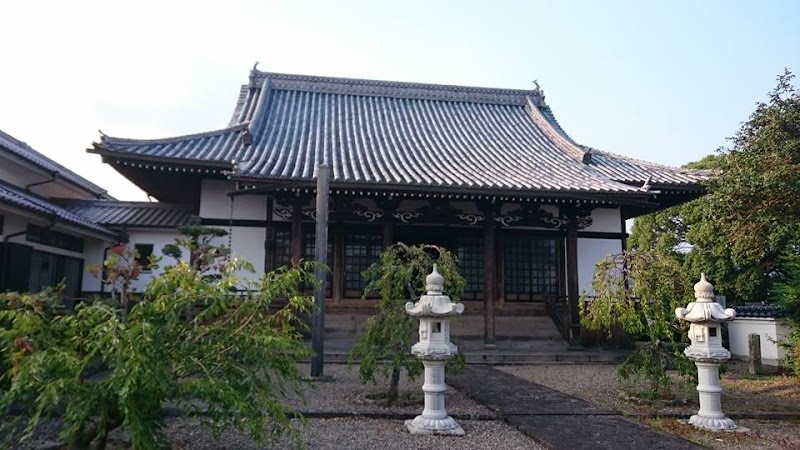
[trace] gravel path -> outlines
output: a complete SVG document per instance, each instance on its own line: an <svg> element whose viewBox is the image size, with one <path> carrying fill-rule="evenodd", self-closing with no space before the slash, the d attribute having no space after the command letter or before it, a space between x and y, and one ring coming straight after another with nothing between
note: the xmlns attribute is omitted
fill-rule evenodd
<svg viewBox="0 0 800 450"><path fill-rule="evenodd" d="M439 436L411 436L401 421L396 420L353 418L332 418L330 419L310 419L302 432L302 439L308 449L353 450L361 449L366 450L450 449L455 450L481 450L485 449L532 450L543 448L501 421L477 421L463 420L459 422L466 432L465 437ZM265 447L259 446L240 434L226 433L216 440L210 432L189 419L174 419L168 424L167 432L172 438L173 448L185 450L237 449L246 450L265 448L272 449L285 449L294 448L293 440L284 437Z"/></svg>
<svg viewBox="0 0 800 450"><path fill-rule="evenodd" d="M317 382L305 388L304 399L294 395L287 396L287 401L297 409L310 415L301 433L303 441L309 449L503 449L541 449L539 445L498 418L495 413L453 388L448 392L447 411L458 420L467 433L466 437L432 436L412 436L404 428L403 419L421 413L422 407L421 378L413 381L402 378L400 385L402 404L387 408L368 397L385 391L389 381L382 379L375 385L362 385L358 378L357 368L339 364L326 364L325 373L334 379L329 382ZM534 365L494 366L499 370L591 402L602 408L630 413L652 411L692 413L697 409L696 400L687 404L654 407L633 404L625 400L617 380L615 365ZM747 419L737 420L740 425L751 429L751 433L710 433L694 430L672 418L657 419L641 418L642 423L685 435L695 442L717 449L800 449L800 423L789 421L772 421ZM264 448L287 449L294 448L293 440L283 437L266 447L257 445L240 433L228 432L216 438L196 420L184 417L169 417L166 431L176 449L251 449ZM39 438L52 443L55 439L55 427L46 420ZM723 408L729 406L735 410L734 398L726 398L723 393ZM0 444L11 444L11 448L32 448L5 441L0 435ZM299 364L300 372L307 375L310 371L309 364ZM766 387L752 394L762 396L772 395ZM782 391L777 394L785 398L788 394Z"/></svg>

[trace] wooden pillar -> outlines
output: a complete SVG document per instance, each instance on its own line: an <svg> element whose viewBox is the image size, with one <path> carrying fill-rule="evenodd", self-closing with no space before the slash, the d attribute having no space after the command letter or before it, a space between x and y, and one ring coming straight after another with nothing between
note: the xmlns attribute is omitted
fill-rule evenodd
<svg viewBox="0 0 800 450"><path fill-rule="evenodd" d="M383 246L384 250L394 244L394 219L393 215L399 203L392 199L384 201L382 205L383 215Z"/></svg>
<svg viewBox="0 0 800 450"><path fill-rule="evenodd" d="M315 304L311 314L312 334L312 348L314 352L311 362L311 377L324 377L324 330L325 308L325 291L326 273L321 266L327 261L329 193L329 168L327 164L320 164L317 168L315 254L317 264L315 275L318 283L314 293Z"/></svg>
<svg viewBox="0 0 800 450"><path fill-rule="evenodd" d="M303 245L302 214L302 204L299 198L294 200L292 211L291 245L292 253L292 263L297 264L302 259Z"/></svg>
<svg viewBox="0 0 800 450"><path fill-rule="evenodd" d="M566 232L566 243L568 307L569 313L570 345L575 348L581 346L581 328L579 310L580 305L579 292L578 269L578 253L577 244L578 226L576 214L572 211L567 215Z"/></svg>
<svg viewBox="0 0 800 450"><path fill-rule="evenodd" d="M495 315L496 285L496 244L495 212L491 206L487 206L484 210L484 306L484 338L485 346L490 347L495 347Z"/></svg>
<svg viewBox="0 0 800 450"><path fill-rule="evenodd" d="M265 229L265 240L264 249L265 253L264 258L264 269L265 273L273 270L276 268L275 259L275 238L276 233L273 220L274 201L272 197L267 197L266 218L267 223Z"/></svg>
<svg viewBox="0 0 800 450"><path fill-rule="evenodd" d="M344 248L344 235L341 227L337 227L335 230L333 246L334 255L333 255L332 280L332 294L334 303L338 304L341 303L343 291L343 284Z"/></svg>

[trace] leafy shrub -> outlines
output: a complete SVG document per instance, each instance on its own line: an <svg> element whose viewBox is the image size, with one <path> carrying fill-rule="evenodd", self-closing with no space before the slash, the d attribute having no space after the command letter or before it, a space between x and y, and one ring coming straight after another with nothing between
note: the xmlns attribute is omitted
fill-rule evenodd
<svg viewBox="0 0 800 450"><path fill-rule="evenodd" d="M108 432L118 426L127 427L134 450L166 447L162 407L172 401L188 413L199 416L216 431L231 427L245 432L260 442L276 434L290 433L302 444L291 420L298 415L278 399L285 389L299 390L301 377L296 368L295 360L308 354L300 333L304 325L297 316L310 310L313 302L298 291L300 284L311 279L308 265L285 268L263 275L257 282L244 282L236 274L253 270L251 265L237 258L223 258L228 252L212 248L196 253L198 265L180 261L148 284L141 301L133 306L125 319L119 307L99 301L79 304L71 314L62 314L57 306L61 295L52 289L38 294L7 294L0 297L0 322L10 325L0 330L0 344L10 363L3 376L11 387L0 394L0 411L7 412L10 406L25 408L27 414L17 417L27 422L26 432L31 433L43 415L60 414L64 424L60 435L72 448L104 447ZM218 276L203 276L203 267L213 267ZM275 298L287 298L286 305L276 310Z"/></svg>
<svg viewBox="0 0 800 450"><path fill-rule="evenodd" d="M638 347L620 367L619 374L622 381L634 386L639 381L646 382L646 388L636 394L650 398L671 398L672 379L667 375L667 368L674 366L683 376L696 376L691 363L682 352L683 348L680 344L687 341L686 331L688 326L677 319L674 312L676 308L685 306L692 297L692 284L682 276L680 266L674 259L647 252L625 252L617 255L612 255L597 264L592 283L594 294L581 314L581 324L592 330L606 329L610 332L612 325L619 324L632 338L645 341L644 345Z"/></svg>
<svg viewBox="0 0 800 450"><path fill-rule="evenodd" d="M433 262L437 263L438 271L445 279L444 292L456 303L464 292L465 281L458 271L456 257L444 248L430 245L420 245L408 246L401 243L393 246L381 254L379 261L370 266L364 274L368 283L365 289L365 296L375 292L380 295L378 313L368 319L364 334L357 340L350 353L351 362L358 359L360 376L363 382L375 382L376 374L384 375L391 374L390 383L386 396L389 404L397 400L400 372L404 369L412 380L421 373L423 367L420 361L410 353L410 348L418 339L418 320L405 312L405 302L417 300L418 296L425 293L425 278L432 271ZM459 353L449 364L449 370L456 370L463 365L463 354Z"/></svg>

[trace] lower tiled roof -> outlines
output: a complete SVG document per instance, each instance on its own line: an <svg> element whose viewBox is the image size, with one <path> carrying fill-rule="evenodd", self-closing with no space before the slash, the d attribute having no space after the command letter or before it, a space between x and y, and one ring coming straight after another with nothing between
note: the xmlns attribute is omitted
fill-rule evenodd
<svg viewBox="0 0 800 450"><path fill-rule="evenodd" d="M142 202L96 201L83 201L61 200L60 204L67 210L85 217L101 225L113 228L129 228L134 227L157 228L175 228L180 226L187 225L191 222L193 214L191 207L184 205L160 203Z"/></svg>
<svg viewBox="0 0 800 450"><path fill-rule="evenodd" d="M28 211L41 216L71 225L112 238L116 239L118 234L111 230L94 222L83 215L70 211L61 206L30 192L24 190L4 182L0 181L0 202L15 207Z"/></svg>

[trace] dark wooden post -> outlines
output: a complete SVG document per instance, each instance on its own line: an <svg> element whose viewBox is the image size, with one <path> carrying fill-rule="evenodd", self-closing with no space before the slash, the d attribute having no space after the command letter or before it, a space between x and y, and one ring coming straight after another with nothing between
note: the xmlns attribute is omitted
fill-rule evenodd
<svg viewBox="0 0 800 450"><path fill-rule="evenodd" d="M484 338L485 346L492 348L496 346L495 337L495 320L496 280L496 250L495 241L496 237L495 218L495 213L491 205L487 205L484 209L484 307Z"/></svg>
<svg viewBox="0 0 800 450"><path fill-rule="evenodd" d="M383 218L383 248L386 249L394 244L394 219L393 215L398 205L397 201L393 199L388 199L382 202Z"/></svg>
<svg viewBox="0 0 800 450"><path fill-rule="evenodd" d="M320 164L317 168L315 252L317 264L315 274L318 284L314 293L315 304L312 313L312 348L315 353L311 363L311 377L322 377L324 373L324 343L325 287L326 275L321 266L327 261L327 250L329 191L329 167L325 164Z"/></svg>
<svg viewBox="0 0 800 450"><path fill-rule="evenodd" d="M574 210L569 209L566 218L566 258L568 302L570 335L570 347L576 349L581 348L581 328L579 312L580 303L579 296L578 263L578 254L577 243L578 227L577 218Z"/></svg>
<svg viewBox="0 0 800 450"><path fill-rule="evenodd" d="M265 229L265 242L264 249L265 247L264 269L265 273L275 269L275 244L276 232L273 223L273 218L274 202L273 198L269 197L267 199L266 223L267 222Z"/></svg>
<svg viewBox="0 0 800 450"><path fill-rule="evenodd" d="M302 259L303 245L302 214L302 205L301 201L298 197L293 203L292 214L291 242L292 258L292 263L297 264Z"/></svg>
<svg viewBox="0 0 800 450"><path fill-rule="evenodd" d="M342 301L343 285L343 269L344 237L341 227L337 227L334 234L333 251L334 249L332 273L332 294L334 303L338 304Z"/></svg>

